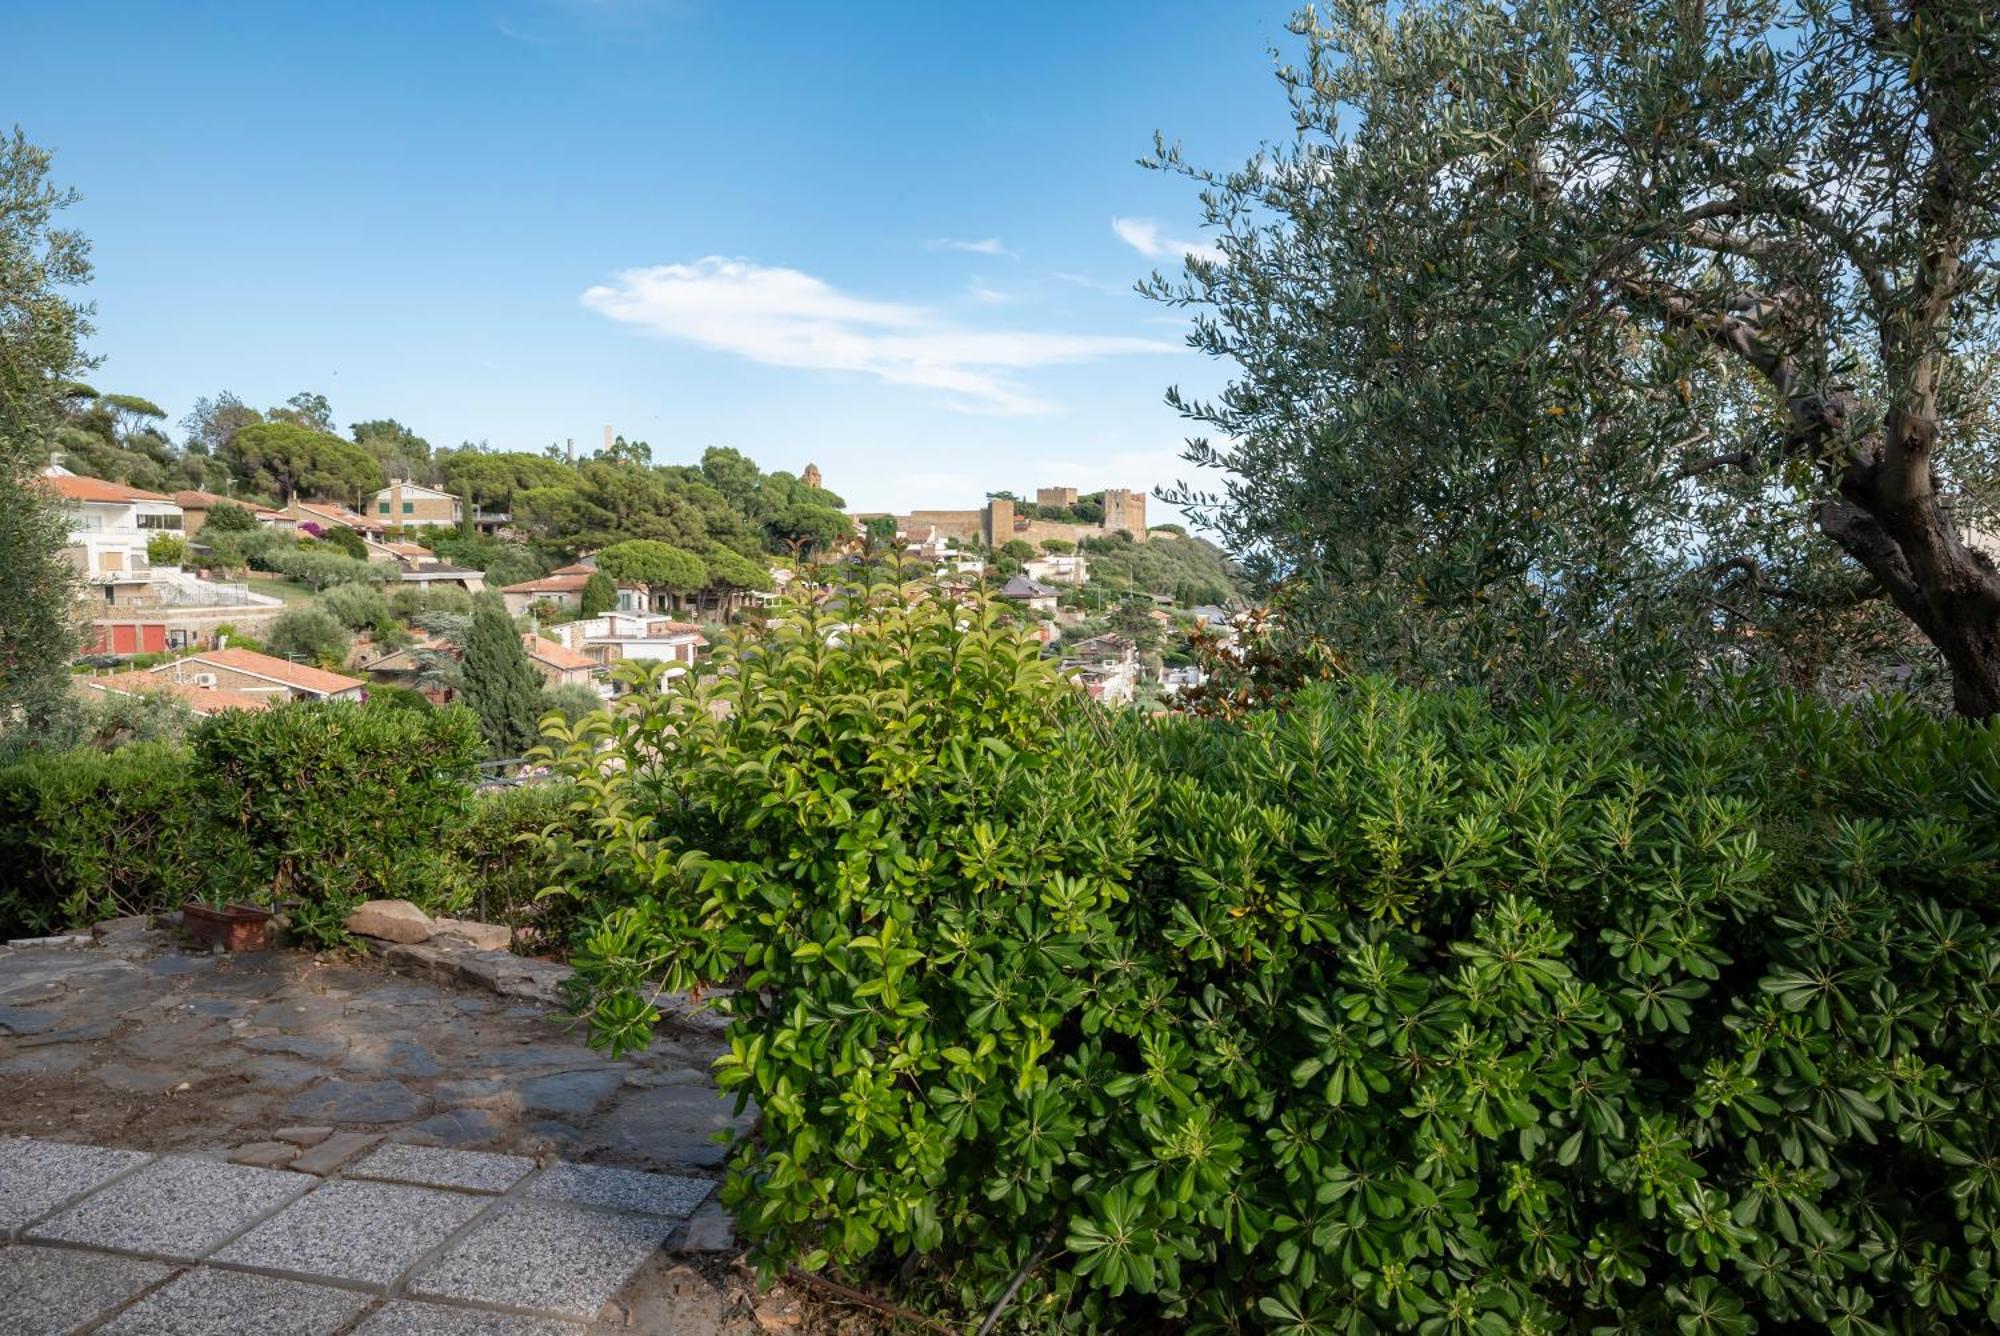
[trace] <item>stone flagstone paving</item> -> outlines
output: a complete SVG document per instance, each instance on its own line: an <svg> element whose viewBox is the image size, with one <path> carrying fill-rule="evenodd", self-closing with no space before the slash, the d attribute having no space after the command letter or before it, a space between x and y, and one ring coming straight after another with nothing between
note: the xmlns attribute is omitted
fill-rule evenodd
<svg viewBox="0 0 2000 1336"><path fill-rule="evenodd" d="M550 1007L455 983L411 980L372 960L322 961L296 951L230 956L189 955L144 926L83 947L0 947L0 1336L102 1331L127 1336L574 1336L617 1331L699 1336L758 1331L750 1310L763 1305L725 1265L735 1240L711 1193L724 1150L713 1134L749 1125L707 1077L720 1044L711 1029L663 1030L651 1052L615 1061L582 1045L573 1020Z"/></svg>
<svg viewBox="0 0 2000 1336"><path fill-rule="evenodd" d="M431 1148L413 1156L374 1154L327 1178L290 1169L255 1168L197 1156L106 1154L95 1149L14 1137L0 1142L0 1198L16 1216L13 1242L0 1247L0 1336L86 1331L139 1336L272 1335L541 1336L627 1328L616 1299L685 1232L715 1186L707 1179ZM657 1331L726 1331L712 1304L694 1323L655 1317ZM372 1171L466 1186L432 1187L344 1176L372 1161Z"/></svg>

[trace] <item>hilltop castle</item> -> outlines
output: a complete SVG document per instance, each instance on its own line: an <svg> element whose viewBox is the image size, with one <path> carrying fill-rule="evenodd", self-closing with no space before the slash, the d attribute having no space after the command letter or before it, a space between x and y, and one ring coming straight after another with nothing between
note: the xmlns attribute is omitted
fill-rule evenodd
<svg viewBox="0 0 2000 1336"><path fill-rule="evenodd" d="M1108 489L1102 494L1103 518L1099 523L1047 520L1017 513L1017 501L1005 498L991 498L983 508L972 510L919 510L892 516L900 533L912 541L922 540L933 530L940 536L965 542L979 541L995 549L1017 538L1037 545L1050 538L1074 542L1127 531L1135 541L1147 541L1146 504L1147 492L1123 489ZM1034 504L1039 507L1069 508L1079 503L1079 490L1072 487L1038 487ZM851 512L851 518L860 522L888 512Z"/></svg>

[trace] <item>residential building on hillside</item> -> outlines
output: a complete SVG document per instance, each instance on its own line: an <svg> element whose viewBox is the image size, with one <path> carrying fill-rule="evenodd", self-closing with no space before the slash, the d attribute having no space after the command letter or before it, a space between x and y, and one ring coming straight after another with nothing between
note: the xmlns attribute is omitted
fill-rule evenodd
<svg viewBox="0 0 2000 1336"><path fill-rule="evenodd" d="M470 594L483 591L483 573L475 569L460 567L447 562L431 560L419 560L402 568L399 577L402 583L415 586L426 592L443 587L462 589Z"/></svg>
<svg viewBox="0 0 2000 1336"><path fill-rule="evenodd" d="M1091 698L1106 704L1129 704L1135 702L1139 676L1139 666L1135 642L1111 633L1066 646L1061 663L1063 672L1082 687Z"/></svg>
<svg viewBox="0 0 2000 1336"><path fill-rule="evenodd" d="M1069 554L1049 554L1031 559L1023 563L1023 571L1029 578L1048 584L1059 584L1083 587L1088 581L1088 562L1084 554L1080 552Z"/></svg>
<svg viewBox="0 0 2000 1336"><path fill-rule="evenodd" d="M84 580L79 618L92 624L84 643L88 652L123 654L164 651L190 646L226 622L251 632L260 629L284 607L280 599L251 593L246 584L205 581L178 566L153 566L147 552L149 540L160 533L183 535L184 512L173 498L49 466L40 481L65 504L71 538L65 554Z"/></svg>
<svg viewBox="0 0 2000 1336"><path fill-rule="evenodd" d="M122 601L117 591L143 585L151 580L151 563L146 551L150 538L161 533L183 535L183 511L172 497L100 479L77 475L54 464L42 473L42 483L64 503L70 530L69 558L89 585L103 587L103 602L115 605ZM140 601L135 594L128 594L128 601Z"/></svg>
<svg viewBox="0 0 2000 1336"><path fill-rule="evenodd" d="M1018 576L1009 580L999 593L1002 598L1021 604L1031 612L1052 617L1057 609L1059 592L1052 587L1022 576Z"/></svg>
<svg viewBox="0 0 2000 1336"><path fill-rule="evenodd" d="M202 651L146 670L151 675L166 681L202 687L239 690L271 700L300 699L331 699L359 701L365 698L365 681L239 647Z"/></svg>
<svg viewBox="0 0 2000 1336"><path fill-rule="evenodd" d="M191 538L198 534L205 525L210 512L216 505L235 505L250 511L261 526L289 529L294 521L286 513L249 500L239 500L206 491L190 489L174 493L172 499L181 508L183 515L183 533Z"/></svg>
<svg viewBox="0 0 2000 1336"><path fill-rule="evenodd" d="M594 617L547 628L546 635L567 649L585 657L601 669L626 660L652 660L677 665L670 674L688 671L696 664L700 650L708 644L697 625L649 615L613 612Z"/></svg>
<svg viewBox="0 0 2000 1336"><path fill-rule="evenodd" d="M203 686L162 676L154 672L134 671L108 675L78 678L76 685L82 694L130 696L166 695L182 701L197 713L205 716L232 710L267 708L274 700L273 696L235 688Z"/></svg>
<svg viewBox="0 0 2000 1336"><path fill-rule="evenodd" d="M459 527L463 514L462 503L454 494L405 480L392 480L389 485L375 493L367 509L373 520L385 527L417 527L422 526Z"/></svg>
<svg viewBox="0 0 2000 1336"><path fill-rule="evenodd" d="M425 642L404 647L368 660L356 668L373 685L416 690L437 705L449 703L456 694L452 687L439 685L435 679L427 676L435 655L456 653L442 642Z"/></svg>
<svg viewBox="0 0 2000 1336"><path fill-rule="evenodd" d="M580 609L584 590L597 568L593 559L586 557L578 562L558 569L546 576L504 587L501 592L510 615L519 616L527 612L538 602L569 610ZM616 611L641 614L648 609L649 595L645 586L629 582L617 584Z"/></svg>
<svg viewBox="0 0 2000 1336"><path fill-rule="evenodd" d="M533 633L523 633L522 639L525 652L546 686L574 685L591 686L594 678L601 670L597 661L562 644Z"/></svg>
<svg viewBox="0 0 2000 1336"><path fill-rule="evenodd" d="M302 528L309 524L323 531L333 527L345 527L353 530L366 539L383 540L385 526L335 501L329 500L301 501L293 496L283 511L292 518L296 527Z"/></svg>

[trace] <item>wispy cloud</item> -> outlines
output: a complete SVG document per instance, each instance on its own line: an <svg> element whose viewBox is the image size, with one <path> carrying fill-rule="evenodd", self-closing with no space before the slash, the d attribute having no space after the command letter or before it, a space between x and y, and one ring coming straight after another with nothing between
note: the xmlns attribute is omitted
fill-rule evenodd
<svg viewBox="0 0 2000 1336"><path fill-rule="evenodd" d="M934 238L926 243L926 249L965 252L1000 257L1019 259L1018 251L1005 245L999 237L975 239Z"/></svg>
<svg viewBox="0 0 2000 1336"><path fill-rule="evenodd" d="M590 287L580 298L589 309L655 334L730 353L767 365L867 374L889 383L943 391L953 406L970 411L1033 413L1052 408L1020 384L1016 373L1043 366L1078 363L1110 356L1179 352L1179 345L1154 339L1030 330L980 330L956 323L923 306L876 301L850 295L802 271L712 256L690 263L624 270L613 283Z"/></svg>
<svg viewBox="0 0 2000 1336"><path fill-rule="evenodd" d="M1113 231L1120 239L1146 257L1154 259L1179 258L1188 256L1219 263L1224 257L1218 249L1204 243L1173 238L1164 234L1160 223L1155 218L1113 217L1111 224Z"/></svg>

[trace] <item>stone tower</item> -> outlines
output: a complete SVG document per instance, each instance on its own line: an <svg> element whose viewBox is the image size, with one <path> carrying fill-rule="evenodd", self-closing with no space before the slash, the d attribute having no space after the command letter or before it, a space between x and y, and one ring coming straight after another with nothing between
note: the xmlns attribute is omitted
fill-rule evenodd
<svg viewBox="0 0 2000 1336"><path fill-rule="evenodd" d="M1014 537L1015 525L1014 502L1001 498L994 498L989 501L985 510L982 537L988 547L998 549Z"/></svg>
<svg viewBox="0 0 2000 1336"><path fill-rule="evenodd" d="M1078 489L1073 487L1042 487L1037 490L1036 501L1039 506L1062 508L1074 505L1078 499Z"/></svg>
<svg viewBox="0 0 2000 1336"><path fill-rule="evenodd" d="M815 489L822 489L822 476L815 463L809 462L805 467L802 477L806 486Z"/></svg>
<svg viewBox="0 0 2000 1336"><path fill-rule="evenodd" d="M1121 489L1106 489L1103 500L1104 514L1102 525L1105 534L1112 534L1122 530L1129 531L1135 539L1143 540L1147 532L1146 515L1146 493Z"/></svg>

